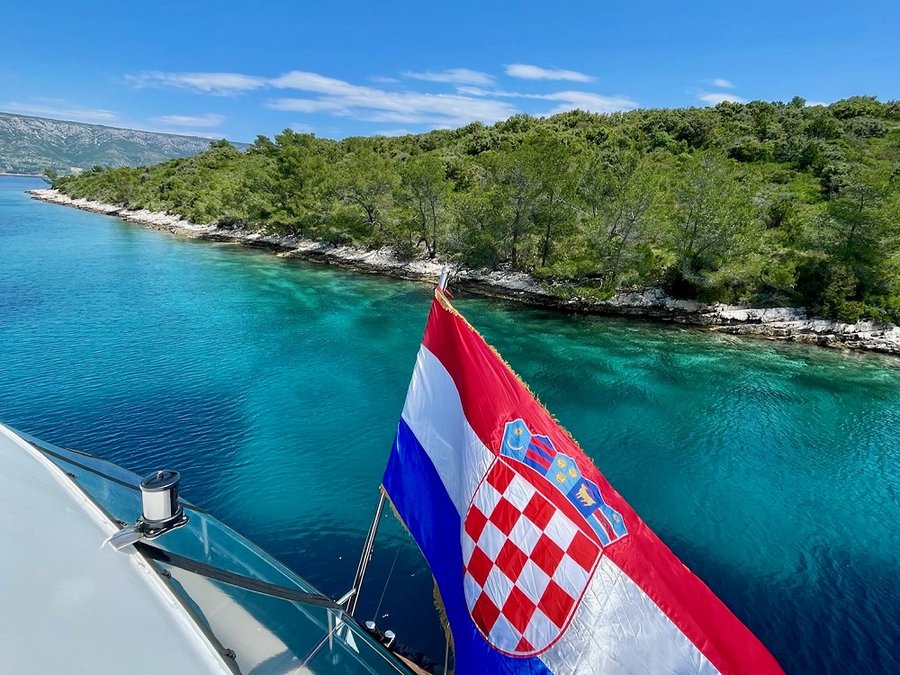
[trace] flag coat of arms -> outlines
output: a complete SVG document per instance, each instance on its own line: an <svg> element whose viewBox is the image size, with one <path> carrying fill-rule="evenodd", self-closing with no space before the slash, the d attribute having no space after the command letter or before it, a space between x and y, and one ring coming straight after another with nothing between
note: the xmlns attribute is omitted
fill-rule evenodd
<svg viewBox="0 0 900 675"><path fill-rule="evenodd" d="M437 289L383 481L386 494L423 553L433 573L453 639L456 673L781 673L781 669L763 645L693 573L650 530L506 364L451 305Z"/></svg>

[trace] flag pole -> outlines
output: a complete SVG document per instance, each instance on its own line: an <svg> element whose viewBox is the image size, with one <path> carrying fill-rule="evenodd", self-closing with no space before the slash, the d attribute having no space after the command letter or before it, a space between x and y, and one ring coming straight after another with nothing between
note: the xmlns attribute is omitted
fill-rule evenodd
<svg viewBox="0 0 900 675"><path fill-rule="evenodd" d="M351 617L354 616L359 597L360 592L369 562L371 561L374 542L386 499L385 492L380 490L379 499L372 522L368 531L353 583L351 594L348 600L347 612Z"/></svg>
<svg viewBox="0 0 900 675"><path fill-rule="evenodd" d="M351 590L345 596L347 604L347 613L353 618L357 605L362 585L367 569L372 557L372 553L377 532L386 499L386 492L382 489L380 493L374 516L366 537ZM441 291L445 291L449 278L449 268L445 267L441 272L437 285Z"/></svg>

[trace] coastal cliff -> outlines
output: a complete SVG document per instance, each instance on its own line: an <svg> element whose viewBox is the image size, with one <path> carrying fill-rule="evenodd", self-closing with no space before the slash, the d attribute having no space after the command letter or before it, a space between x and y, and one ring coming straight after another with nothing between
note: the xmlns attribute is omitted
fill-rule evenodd
<svg viewBox="0 0 900 675"><path fill-rule="evenodd" d="M889 354L900 355L900 326L861 320L851 324L810 316L804 308L756 308L676 299L657 288L621 290L609 299L580 298L571 288L543 283L524 273L457 268L453 270L452 283L454 288L481 295L526 303L530 305L567 311L646 319L691 325L730 334ZM196 239L232 243L271 250L280 256L332 264L362 272L387 275L410 280L434 281L444 267L443 263L423 259L403 260L387 249L369 250L286 236L270 236L255 232L197 224L166 213L143 210L130 210L117 205L70 197L54 189L34 189L28 194L37 200L121 218L126 221Z"/></svg>

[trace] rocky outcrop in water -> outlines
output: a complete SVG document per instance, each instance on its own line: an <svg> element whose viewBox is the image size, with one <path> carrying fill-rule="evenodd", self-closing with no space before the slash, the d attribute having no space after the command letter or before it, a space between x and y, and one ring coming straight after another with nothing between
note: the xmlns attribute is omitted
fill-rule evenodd
<svg viewBox="0 0 900 675"><path fill-rule="evenodd" d="M569 311L657 320L697 326L731 334L900 355L900 327L868 321L849 324L809 316L803 308L759 308L703 303L673 298L658 288L624 290L605 300L575 297L565 286L549 286L524 273L457 269L453 273L452 287L481 295L517 301L537 306ZM314 241L192 223L174 215L143 210L130 210L119 206L72 198L55 190L29 190L31 196L40 200L122 218L127 221L189 237L270 249L282 256L329 263L363 272L383 274L406 279L434 281L439 275L445 264L428 260L403 260L387 249L369 250Z"/></svg>

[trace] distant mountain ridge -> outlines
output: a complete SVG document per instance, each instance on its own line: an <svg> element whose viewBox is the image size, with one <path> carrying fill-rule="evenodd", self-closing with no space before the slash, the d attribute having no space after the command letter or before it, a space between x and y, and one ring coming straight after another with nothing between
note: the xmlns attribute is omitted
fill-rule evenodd
<svg viewBox="0 0 900 675"><path fill-rule="evenodd" d="M63 174L76 173L94 166L115 167L155 164L173 158L190 156L209 148L210 138L152 132L5 113L0 112L0 173L42 174L47 169ZM247 145L235 143L236 148L243 149Z"/></svg>

